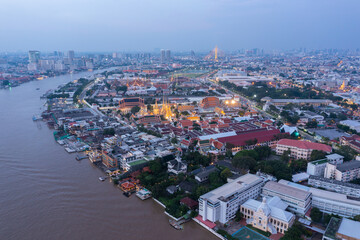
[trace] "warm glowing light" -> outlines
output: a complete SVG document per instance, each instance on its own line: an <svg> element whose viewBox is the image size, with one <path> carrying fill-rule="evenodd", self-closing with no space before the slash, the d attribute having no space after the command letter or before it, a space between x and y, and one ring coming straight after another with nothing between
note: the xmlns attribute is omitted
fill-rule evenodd
<svg viewBox="0 0 360 240"><path fill-rule="evenodd" d="M229 101L225 101L226 104L229 104Z"/></svg>
<svg viewBox="0 0 360 240"><path fill-rule="evenodd" d="M231 103L234 104L235 104L235 100L232 100Z"/></svg>

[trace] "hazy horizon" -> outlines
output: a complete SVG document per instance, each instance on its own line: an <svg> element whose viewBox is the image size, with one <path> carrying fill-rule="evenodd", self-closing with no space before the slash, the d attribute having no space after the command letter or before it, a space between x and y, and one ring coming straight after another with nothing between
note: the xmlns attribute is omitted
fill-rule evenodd
<svg viewBox="0 0 360 240"><path fill-rule="evenodd" d="M54 1L36 0L32 1L20 0L0 0L0 21L5 24L0 24L0 52L9 51L26 51L32 49L42 51L67 50L71 49L80 52L141 51L151 52L155 49L169 49L180 52L193 50L203 52L209 51L216 45L221 49L228 51L247 48L277 49L281 50L298 48L319 49L329 48L348 49L360 48L360 44L358 40L360 36L360 16L357 11L360 7L360 1L356 0L337 1L333 0L222 0L200 0L196 1L184 0L167 1L163 0L153 1L139 0L135 1L125 0L72 0Z"/></svg>

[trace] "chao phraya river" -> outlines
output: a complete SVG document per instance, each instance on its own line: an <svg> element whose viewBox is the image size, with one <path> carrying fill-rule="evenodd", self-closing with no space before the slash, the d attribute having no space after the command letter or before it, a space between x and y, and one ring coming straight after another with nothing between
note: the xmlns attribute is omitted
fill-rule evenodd
<svg viewBox="0 0 360 240"><path fill-rule="evenodd" d="M182 240L187 239L219 239L194 222L186 223L183 231L174 230L169 224L167 216L163 213L163 209L151 199L142 201L134 196L127 198L123 196L121 191L108 182L101 182L97 179L103 173L86 160L79 162L75 160L75 155L66 153L62 146L58 145L54 140L52 132L43 122L40 128L37 123L32 121L32 115L40 113L45 100L41 100L40 96L49 89L54 89L60 84L95 73L84 72L72 75L65 75L27 83L10 90L0 90L0 239L5 240L14 239L18 240L27 239L31 240L110 239L132 240L143 239L151 240L160 239Z"/></svg>

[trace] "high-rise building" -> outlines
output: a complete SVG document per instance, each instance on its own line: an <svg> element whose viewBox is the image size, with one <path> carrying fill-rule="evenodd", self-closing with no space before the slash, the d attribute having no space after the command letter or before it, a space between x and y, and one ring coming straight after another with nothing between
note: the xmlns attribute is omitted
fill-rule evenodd
<svg viewBox="0 0 360 240"><path fill-rule="evenodd" d="M171 59L171 51L170 50L166 50L166 61L170 61Z"/></svg>
<svg viewBox="0 0 360 240"><path fill-rule="evenodd" d="M165 54L165 50L163 48L160 52L160 60L162 63L165 62L165 58L166 58Z"/></svg>
<svg viewBox="0 0 360 240"><path fill-rule="evenodd" d="M68 53L68 57L71 63L73 61L74 57L74 51L73 50L69 50Z"/></svg>
<svg viewBox="0 0 360 240"><path fill-rule="evenodd" d="M33 63L38 64L40 59L40 52L35 50L30 50L28 54L29 58L29 63Z"/></svg>

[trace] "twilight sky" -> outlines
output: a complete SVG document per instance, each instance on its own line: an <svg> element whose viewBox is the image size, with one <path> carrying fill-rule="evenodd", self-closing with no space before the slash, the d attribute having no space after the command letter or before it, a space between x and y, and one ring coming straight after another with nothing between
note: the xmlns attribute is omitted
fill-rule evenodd
<svg viewBox="0 0 360 240"><path fill-rule="evenodd" d="M309 48L360 48L360 0L151 0L0 0L0 52L35 49L43 51L64 50L73 49L77 51L121 51L128 50L151 51L155 48L162 48L171 49L175 51L202 50L208 51L216 45L222 50L234 50L244 48L287 49L303 47Z"/></svg>

